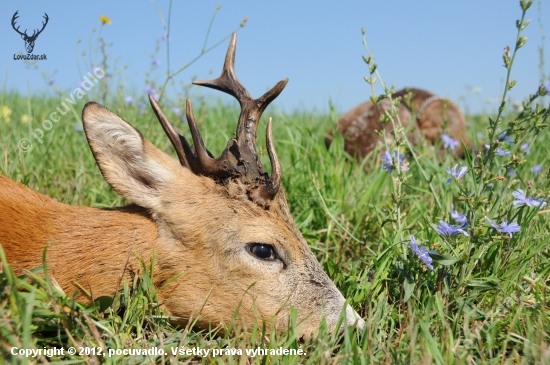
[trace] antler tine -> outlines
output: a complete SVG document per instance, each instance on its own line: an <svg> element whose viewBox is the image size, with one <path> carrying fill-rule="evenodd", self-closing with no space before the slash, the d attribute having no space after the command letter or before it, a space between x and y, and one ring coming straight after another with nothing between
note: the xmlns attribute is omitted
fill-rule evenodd
<svg viewBox="0 0 550 365"><path fill-rule="evenodd" d="M234 67L236 47L236 33L233 33L230 41L221 75L217 78L213 80L198 80L193 82L193 84L213 88L229 94L236 98L242 106L245 100L253 100L249 93L236 77Z"/></svg>
<svg viewBox="0 0 550 365"><path fill-rule="evenodd" d="M282 169L274 147L272 131L272 119L269 118L267 127L266 138L266 144L272 168L272 174L271 178L266 180L264 183L252 189L249 194L251 199L256 203L266 208L269 207L273 199L277 194L280 188L281 184Z"/></svg>
<svg viewBox="0 0 550 365"><path fill-rule="evenodd" d="M31 38L36 36L37 37L45 28L48 22L49 18L47 15L47 13L44 14L46 15L42 17L45 18L45 22L43 22L43 26L41 30L34 30L33 35L32 34Z"/></svg>
<svg viewBox="0 0 550 365"><path fill-rule="evenodd" d="M13 29L21 35L23 35L24 34L19 31L20 26L19 25L16 29L16 20L19 18L18 11L16 11L13 16L12 19L12 25Z"/></svg>
<svg viewBox="0 0 550 365"><path fill-rule="evenodd" d="M209 176L216 176L223 175L223 169L215 158L210 157L199 130L194 117L191 100L187 98L186 105L186 114L194 145L197 162L194 167L195 172Z"/></svg>
<svg viewBox="0 0 550 365"><path fill-rule="evenodd" d="M49 18L47 14L46 12L45 15L42 17L45 18L45 22L43 22L43 26L41 30L40 29L39 34L43 31L47 24L49 20Z"/></svg>
<svg viewBox="0 0 550 365"><path fill-rule="evenodd" d="M271 188L269 194L272 198L276 195L281 185L282 170L280 162L276 153L273 140L272 127L272 118L270 117L268 121L267 127L266 138L266 145L272 168L271 181Z"/></svg>
<svg viewBox="0 0 550 365"><path fill-rule="evenodd" d="M263 95L260 98L256 99L256 103L261 111L262 112L274 99L278 97L278 96L283 90L288 82L288 78L285 79L280 81L271 89Z"/></svg>
<svg viewBox="0 0 550 365"><path fill-rule="evenodd" d="M173 126L165 115L155 99L149 94L149 100L152 107L163 129L167 135L175 149L178 156L180 162L183 167L191 168L191 167L186 157L186 150L191 150L185 138L180 135Z"/></svg>

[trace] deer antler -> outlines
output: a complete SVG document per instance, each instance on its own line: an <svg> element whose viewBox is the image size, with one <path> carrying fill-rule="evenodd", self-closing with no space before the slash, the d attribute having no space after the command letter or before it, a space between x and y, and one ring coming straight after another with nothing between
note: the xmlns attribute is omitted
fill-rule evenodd
<svg viewBox="0 0 550 365"><path fill-rule="evenodd" d="M255 149L255 135L260 117L267 106L277 97L287 84L288 79L283 80L278 83L270 90L258 99L254 100L250 95L244 86L240 83L235 74L234 67L234 63L236 47L236 33L233 33L226 56L224 65L221 76L214 80L202 81L194 81L193 84L199 85L216 89L222 91L231 95L239 101L241 108L236 135L239 146L247 147L257 156Z"/></svg>
<svg viewBox="0 0 550 365"><path fill-rule="evenodd" d="M191 101L187 99L186 108L186 114L194 145L194 150L190 147L185 138L178 134L163 113L154 99L150 97L151 104L162 126L175 148L182 165L189 168L196 174L207 176L220 180L231 178L236 178L246 185L249 196L255 202L264 207L268 207L280 188L281 182L281 166L275 151L272 134L272 123L270 118L267 127L267 148L272 167L272 178L265 172L256 150L256 132L261 115L265 109L280 93L287 83L288 79L282 80L260 98L254 100L236 77L234 69L234 64L236 45L236 33L232 34L221 76L214 80L202 81L195 81L194 84L212 88L225 92L233 96L239 101L241 108L236 134L236 139L229 140L225 149L218 158L214 158L205 147L193 114Z"/></svg>
<svg viewBox="0 0 550 365"><path fill-rule="evenodd" d="M45 22L43 22L43 26L41 30L37 32L37 30L34 30L33 35L28 38L34 39L44 30L49 20L47 13L44 13L46 14L42 17L45 18Z"/></svg>
<svg viewBox="0 0 550 365"><path fill-rule="evenodd" d="M165 115L160 107L154 98L149 94L149 99L152 107L163 129L169 138L175 149L179 159L182 166L189 168L191 168L188 161L186 157L186 149L184 146L185 144L189 151L191 150L184 137L179 134L173 126Z"/></svg>
<svg viewBox="0 0 550 365"><path fill-rule="evenodd" d="M19 29L19 25L16 29L16 21L18 17L19 19L18 11L16 11L13 16L12 19L12 26L14 30L18 33L23 36L26 36L26 31L25 29L25 33L20 32Z"/></svg>
<svg viewBox="0 0 550 365"><path fill-rule="evenodd" d="M31 39L36 39L40 33L44 30L49 20L47 13L42 17L45 18L45 22L43 22L43 26L41 30L40 31L36 30L34 30L32 35L28 36L26 32L27 30L23 33L19 31L19 25L16 29L16 21L18 17L19 19L18 11L16 11L13 16L12 19L12 25L13 29L26 39L33 40Z"/></svg>

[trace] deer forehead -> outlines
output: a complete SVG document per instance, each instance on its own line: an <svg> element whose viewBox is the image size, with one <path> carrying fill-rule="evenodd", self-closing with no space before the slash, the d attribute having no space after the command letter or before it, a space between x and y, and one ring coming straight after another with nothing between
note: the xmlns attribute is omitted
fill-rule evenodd
<svg viewBox="0 0 550 365"><path fill-rule="evenodd" d="M243 183L231 181L222 186L213 182L209 177L196 176L203 184L189 184L183 179L177 179L178 183L170 187L170 193L166 195L165 206L163 210L167 215L164 219L174 230L186 235L196 232L201 235L202 240L210 239L215 240L221 240L228 237L232 237L234 241L227 241L227 244L258 243L264 243L273 245L280 249L284 249L286 254L297 257L303 256L303 252L310 249L295 225L288 208L284 191L280 191L270 207L266 209L250 201Z"/></svg>

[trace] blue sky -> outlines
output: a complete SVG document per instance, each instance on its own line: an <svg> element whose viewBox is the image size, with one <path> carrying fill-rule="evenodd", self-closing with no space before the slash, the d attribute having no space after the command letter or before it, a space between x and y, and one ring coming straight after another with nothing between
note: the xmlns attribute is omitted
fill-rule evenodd
<svg viewBox="0 0 550 365"><path fill-rule="evenodd" d="M364 101L371 95L369 86L362 78L369 72L361 57L365 52L362 44L361 27L365 27L368 44L374 55L384 81L399 88L408 86L422 88L457 101L462 108L465 100L472 111L490 110L498 104L487 104L485 99L501 96L506 73L501 59L505 45L513 46L516 34L515 22L521 15L519 0L447 1L434 0L400 1L261 1L242 0L222 2L210 34L210 45L228 34L247 16L248 21L238 34L236 74L254 97L258 97L280 80L287 77L291 80L274 104L289 112L298 109L327 111L329 98L333 100L338 110L343 112ZM110 59L128 67L123 76L128 92L135 96L144 92L146 72L150 70L156 42L165 32L151 1L113 1L97 0L93 2L71 1L8 1L4 0L0 20L0 81L10 90L17 90L23 93L50 90L40 72L53 73L57 87L70 92L81 79L76 60L83 50L88 50L91 30L101 24L98 16L107 15L113 23L103 27L102 36L114 46L108 48ZM201 0L192 2L174 1L172 8L170 39L170 57L173 70L194 58L202 48L207 28L218 1ZM550 4L543 3L540 15L536 1L526 15L532 21L523 34L530 38L516 58L512 76L519 81L510 94L512 98L520 100L535 92L540 79L539 64L539 48L542 44L542 34L550 34ZM29 69L20 61L13 60L13 55L24 50L24 42L11 26L11 18L18 9L20 29L40 27L44 11L49 15L49 23L36 42L34 54L46 54L49 60L37 62L41 71ZM189 83L194 76L200 79L216 77L220 73L228 41L208 54L175 77L176 84ZM158 58L162 64L151 73L154 80L161 81L166 71L166 42L162 42ZM545 73L550 75L550 44L544 43ZM169 1L157 1L157 5L167 21ZM89 72L81 61L80 65L82 73ZM83 41L75 52L78 38ZM540 30L539 15L545 31ZM171 93L181 90L178 85Z"/></svg>

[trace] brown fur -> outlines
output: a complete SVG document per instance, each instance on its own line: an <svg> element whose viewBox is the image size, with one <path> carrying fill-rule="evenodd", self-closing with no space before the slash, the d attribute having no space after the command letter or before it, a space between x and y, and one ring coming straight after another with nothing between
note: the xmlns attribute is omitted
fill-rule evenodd
<svg viewBox="0 0 550 365"><path fill-rule="evenodd" d="M412 144L418 143L422 135L433 144L440 139L441 134L445 133L460 143L456 148L455 153L462 157L464 153L462 141L468 146L472 145L466 134L466 125L464 117L457 106L451 100L435 100L428 104L422 114L420 119L413 121L411 107L416 115L423 102L436 94L421 89L407 88L392 94L392 99L402 97L401 102L397 105L399 118L402 126L408 130L407 136ZM383 99L378 104L379 112L371 101L359 105L342 115L338 122L338 129L345 137L345 151L360 160L367 156L383 140L374 132L382 129L380 118L378 113L391 112L391 105L388 99ZM391 122L385 124L385 135L390 142L393 138L391 134L393 128ZM332 139L333 131L331 130L326 140L327 148L330 144ZM410 102L410 106L406 104L406 97L409 92L413 93ZM445 119L447 123L444 129Z"/></svg>
<svg viewBox="0 0 550 365"><path fill-rule="evenodd" d="M230 323L235 310L241 305L238 320L248 326L255 320L269 320L275 317L278 328L284 328L288 318L288 306L298 308L304 336L314 333L323 315L333 329L345 304L345 299L321 268L293 221L283 191L279 191L268 210L250 201L243 183L230 181L222 185L209 178L196 175L147 141L140 133L112 112L95 103L88 103L83 112L84 127L91 148L103 176L113 189L136 205L114 209L99 209L64 205L0 176L0 238L9 262L18 273L40 266L43 249L48 243L47 260L52 275L69 296L77 290L76 281L94 296L115 295L120 274L127 280L142 270L136 254L147 263L156 252L154 283L158 288L178 274L184 274L158 292L159 301L176 322L184 324L205 303L199 318L198 326L204 328ZM272 245L282 260L260 260L245 249L251 243L264 243ZM351 308L346 306L347 324L365 324ZM128 254L130 259L127 269L123 272ZM81 294L78 299L90 300Z"/></svg>

